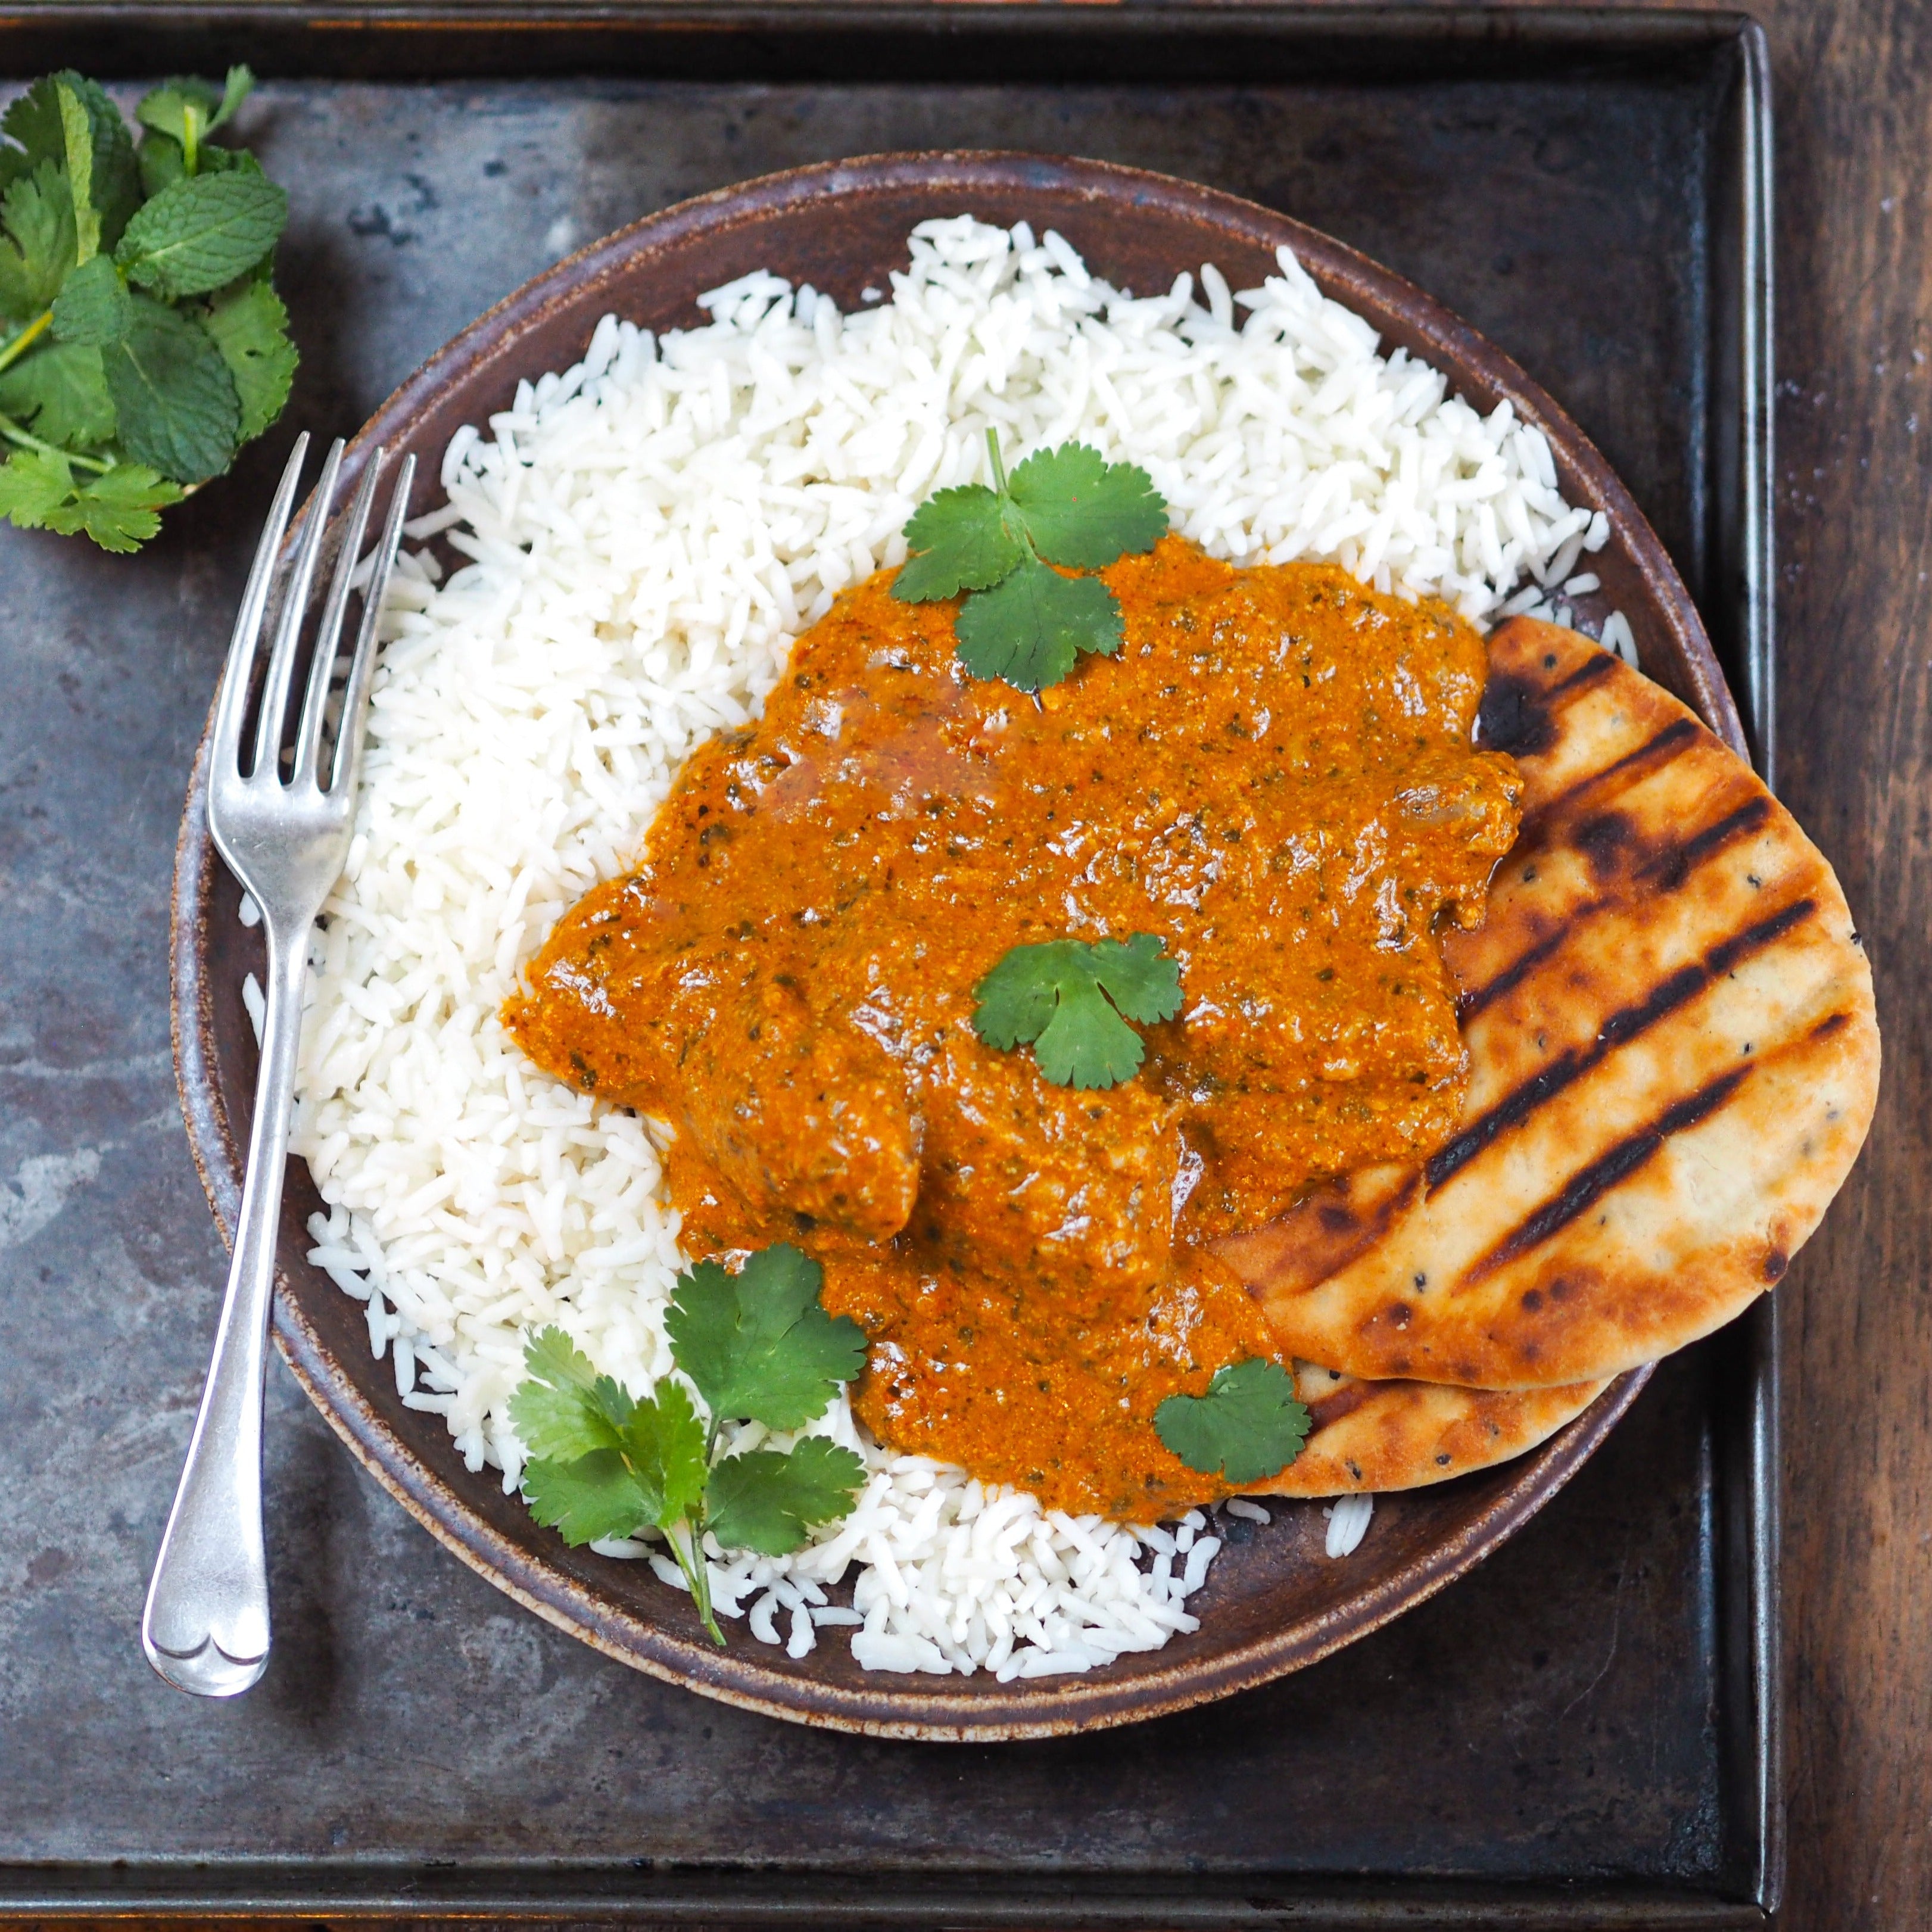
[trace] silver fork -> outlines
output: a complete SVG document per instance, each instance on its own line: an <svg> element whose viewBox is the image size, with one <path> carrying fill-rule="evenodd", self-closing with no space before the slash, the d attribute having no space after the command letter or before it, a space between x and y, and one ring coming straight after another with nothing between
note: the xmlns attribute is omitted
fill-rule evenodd
<svg viewBox="0 0 1932 1932"><path fill-rule="evenodd" d="M326 782L320 772L326 698L383 455L373 452L350 513L316 635L288 776L283 776L284 727L305 614L333 503L344 445L338 440L328 454L288 576L268 664L251 759L243 768L243 725L277 556L290 517L308 442L299 437L274 497L241 602L217 706L210 754L208 821L214 842L260 910L267 946L267 997L247 1174L226 1290L204 1395L150 1585L142 1624L143 1650L158 1673L177 1688L201 1696L230 1696L252 1687L266 1667L272 1634L262 1520L263 1385L276 1240L299 1038L304 968L311 930L349 851L379 614L406 513L415 458L404 460L373 562Z"/></svg>

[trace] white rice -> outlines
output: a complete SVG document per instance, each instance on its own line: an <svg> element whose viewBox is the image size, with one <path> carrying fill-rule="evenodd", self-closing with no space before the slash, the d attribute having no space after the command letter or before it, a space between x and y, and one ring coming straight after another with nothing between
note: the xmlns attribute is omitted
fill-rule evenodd
<svg viewBox="0 0 1932 1932"><path fill-rule="evenodd" d="M578 367L520 387L512 408L452 440L442 470L448 506L412 526L473 560L445 581L427 550L402 560L374 692L359 823L345 873L317 932L292 1149L306 1159L330 1210L313 1222L314 1260L367 1306L370 1338L410 1406L442 1417L465 1460L516 1486L524 1456L507 1418L526 1332L556 1323L603 1370L640 1392L671 1369L662 1316L684 1258L646 1126L541 1075L502 1033L497 1010L556 920L585 890L626 869L679 764L709 734L756 716L796 636L848 585L904 556L902 526L932 490L986 476L985 428L997 426L1008 461L1074 437L1147 468L1186 535L1231 560L1336 559L1382 589L1444 596L1475 620L1583 593L1577 560L1606 540L1604 520L1562 502L1547 445L1504 406L1483 418L1402 352L1383 359L1367 323L1322 296L1288 253L1263 289L1232 295L1214 269L1138 300L1094 280L1064 240L961 218L920 226L888 302L847 317L814 291L757 274L701 298L712 324L661 340L607 316ZM842 1400L815 1428L859 1449L870 1474L854 1514L790 1558L713 1556L718 1610L796 1657L842 1626L867 1668L1029 1676L1086 1670L1196 1626L1186 1607L1221 1544L1199 1510L1168 1529L1072 1517L863 1438ZM1366 1526L1366 1498L1335 1509L1328 1549L1352 1548ZM600 1545L682 1586L660 1544ZM828 1590L855 1570L849 1610Z"/></svg>

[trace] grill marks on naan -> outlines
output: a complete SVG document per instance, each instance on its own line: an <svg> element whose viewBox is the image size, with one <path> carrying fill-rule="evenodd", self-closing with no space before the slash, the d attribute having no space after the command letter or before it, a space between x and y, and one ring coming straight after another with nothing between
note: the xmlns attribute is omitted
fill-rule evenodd
<svg viewBox="0 0 1932 1932"><path fill-rule="evenodd" d="M1336 1183L1273 1227L1222 1249L1254 1286L1286 1348L1370 1378L1412 1378L1502 1389L1594 1381L1670 1352L1725 1322L1778 1278L1823 1213L1862 1145L1876 1096L1879 1049L1869 970L1831 868L1750 770L1663 691L1574 634L1519 619L1493 634L1485 739L1517 757L1526 785L1522 834L1492 884L1485 927L1444 939L1472 1070L1462 1128L1417 1174L1381 1168Z"/></svg>
<svg viewBox="0 0 1932 1932"><path fill-rule="evenodd" d="M1523 1391L1484 1390L1403 1381L1365 1381L1303 1361L1294 1364L1298 1396L1310 1410L1312 1430L1297 1460L1254 1492L1285 1496L1317 1497L1412 1488L1485 1468L1528 1450L1582 1412L1607 1384L1601 1382Z"/></svg>

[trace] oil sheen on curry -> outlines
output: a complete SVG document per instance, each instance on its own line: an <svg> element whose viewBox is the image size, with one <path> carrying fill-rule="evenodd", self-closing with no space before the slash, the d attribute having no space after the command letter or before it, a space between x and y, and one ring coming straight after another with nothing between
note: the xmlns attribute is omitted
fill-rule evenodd
<svg viewBox="0 0 1932 1932"><path fill-rule="evenodd" d="M1437 929L1480 922L1490 871L1516 837L1518 780L1510 760L1471 745L1486 665L1483 638L1444 607L1377 596L1332 566L1231 568L1172 536L1102 573L1122 605L1125 643L1035 697L970 676L956 659L952 604L898 603L883 572L850 591L801 639L760 722L701 747L650 827L639 869L589 893L558 926L505 1016L525 1050L558 1077L670 1127L666 1179L692 1252L727 1252L789 1240L822 1262L826 1306L859 1321L871 1342L856 1407L883 1442L1035 1491L1048 1506L1148 1522L1227 1492L1164 1447L1152 1418L1166 1396L1204 1394L1215 1369L1276 1350L1258 1310L1214 1244L1274 1219L1324 1177L1432 1151L1458 1119L1466 1067ZM1028 1050L994 1051L974 1033L974 986L1016 944L1154 934L1182 974L1180 1015L1144 1031L1148 1056L1136 1077L1103 1092L1050 1084Z"/></svg>

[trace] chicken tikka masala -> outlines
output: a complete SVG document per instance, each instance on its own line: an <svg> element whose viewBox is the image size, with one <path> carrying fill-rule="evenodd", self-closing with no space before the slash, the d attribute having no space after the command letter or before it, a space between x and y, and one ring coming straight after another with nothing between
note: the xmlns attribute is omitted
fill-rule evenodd
<svg viewBox="0 0 1932 1932"><path fill-rule="evenodd" d="M856 1410L885 1443L1034 1491L1047 1506L1149 1522L1228 1492L1166 1448L1150 1419L1164 1397L1202 1393L1217 1368L1280 1352L1258 1307L1214 1244L1280 1216L1324 1178L1432 1152L1458 1121L1467 1070L1438 931L1481 922L1490 873L1516 836L1520 780L1509 758L1472 746L1486 664L1484 638L1444 606L1378 595L1334 566L1231 567L1172 535L1102 573L1120 604L1125 641L1036 696L969 675L956 656L952 604L896 602L888 570L860 583L800 639L760 722L700 747L650 826L638 869L590 892L556 926L505 1017L525 1051L560 1078L670 1127L665 1180L692 1252L722 1255L789 1240L822 1264L826 1307L858 1320L870 1342ZM1016 945L1154 934L1180 970L1180 1012L1147 1029L1138 1073L1104 1091L1052 1084L1028 1050L995 1051L974 1029L974 987Z"/></svg>

